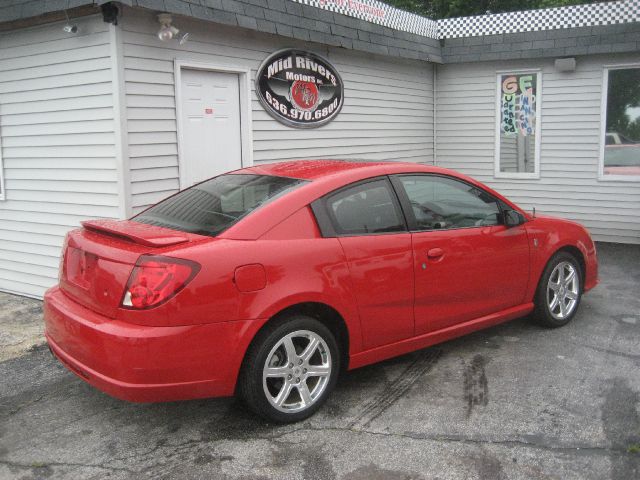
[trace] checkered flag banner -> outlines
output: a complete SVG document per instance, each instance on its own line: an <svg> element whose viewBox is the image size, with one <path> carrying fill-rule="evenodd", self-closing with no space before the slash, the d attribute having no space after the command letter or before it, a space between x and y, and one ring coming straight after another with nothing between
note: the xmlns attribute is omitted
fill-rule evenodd
<svg viewBox="0 0 640 480"><path fill-rule="evenodd" d="M444 19L438 21L438 38L450 38L521 32L549 30L580 27L617 24L640 21L640 0L627 0L623 1L581 5L544 9L512 12L506 13Z"/></svg>
<svg viewBox="0 0 640 480"><path fill-rule="evenodd" d="M319 8L357 18L394 29L408 32L431 38L437 38L437 22L428 18L398 9L376 0L290 0L302 4Z"/></svg>
<svg viewBox="0 0 640 480"><path fill-rule="evenodd" d="M437 21L395 8L376 0L289 0L302 4L327 10L391 28L435 39L547 30L602 25L620 24L640 21L640 0L630 0L544 9L444 19Z"/></svg>

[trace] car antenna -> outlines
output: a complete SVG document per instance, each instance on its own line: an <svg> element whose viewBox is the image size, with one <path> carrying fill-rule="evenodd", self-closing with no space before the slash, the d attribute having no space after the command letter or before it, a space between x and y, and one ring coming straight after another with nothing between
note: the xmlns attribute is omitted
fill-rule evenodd
<svg viewBox="0 0 640 480"><path fill-rule="evenodd" d="M532 211L533 214L533 218L536 218L536 210L534 205Z"/></svg>

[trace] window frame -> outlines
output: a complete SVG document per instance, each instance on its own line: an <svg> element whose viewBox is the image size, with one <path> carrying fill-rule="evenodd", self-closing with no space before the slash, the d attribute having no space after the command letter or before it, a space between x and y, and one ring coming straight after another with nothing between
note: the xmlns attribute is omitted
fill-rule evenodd
<svg viewBox="0 0 640 480"><path fill-rule="evenodd" d="M315 217L321 234L323 238L333 238L352 237L371 236L394 235L405 234L409 233L409 227L406 215L399 198L396 189L388 175L382 175L358 181L345 185L326 194L309 204ZM328 202L330 198L346 190L370 183L381 181L384 181L390 193L394 208L402 224L403 230L388 232L341 233L336 230L335 225L335 220L329 211Z"/></svg>
<svg viewBox="0 0 640 480"><path fill-rule="evenodd" d="M437 232L441 232L459 230L465 230L475 228L485 228L499 226L505 226L504 219L504 211L511 209L508 205L485 189L474 184L454 176L436 173L414 172L391 174L390 179L399 199L403 212L408 224L410 233ZM499 223L495 225L476 225L464 227L457 227L437 229L420 229L412 209L411 204L405 189L399 177L405 177L407 176L437 177L460 182L461 183L480 190L493 199L498 209L499 215Z"/></svg>
<svg viewBox="0 0 640 480"><path fill-rule="evenodd" d="M598 181L607 182L636 182L640 181L640 175L613 175L604 173L604 158L606 142L607 105L608 97L608 89L609 71L614 70L619 70L636 68L640 68L640 63L636 62L634 63L604 65L603 69L601 99L600 118L601 123L600 128L599 148L598 169Z"/></svg>
<svg viewBox="0 0 640 480"><path fill-rule="evenodd" d="M495 122L494 157L494 178L517 179L540 179L541 134L542 120L542 92L543 84L541 67L532 69L502 70L496 72ZM535 154L534 157L534 172L502 172L500 169L500 136L501 110L502 76L511 74L514 75L527 74L532 73L536 74L536 90L537 94L536 103L536 129L534 143Z"/></svg>

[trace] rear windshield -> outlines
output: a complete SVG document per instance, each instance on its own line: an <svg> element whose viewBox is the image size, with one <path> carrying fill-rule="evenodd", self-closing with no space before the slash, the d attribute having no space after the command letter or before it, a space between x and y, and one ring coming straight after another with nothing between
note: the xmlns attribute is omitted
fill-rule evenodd
<svg viewBox="0 0 640 480"><path fill-rule="evenodd" d="M227 174L213 178L182 191L160 202L133 218L137 222L164 227L181 231L212 236L218 235L246 215L272 200L296 188L306 182L298 179L283 177L243 174Z"/></svg>

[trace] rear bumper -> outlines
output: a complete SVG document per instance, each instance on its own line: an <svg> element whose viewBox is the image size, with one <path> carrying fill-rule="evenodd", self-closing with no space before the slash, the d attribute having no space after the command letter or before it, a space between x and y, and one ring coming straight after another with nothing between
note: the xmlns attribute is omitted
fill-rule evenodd
<svg viewBox="0 0 640 480"><path fill-rule="evenodd" d="M44 304L45 334L52 352L71 371L90 384L114 397L135 402L158 402L232 395L243 356L250 340L261 323L257 320L226 322L186 326L154 327L135 325L107 318L81 306L66 296L57 286L46 292Z"/></svg>

